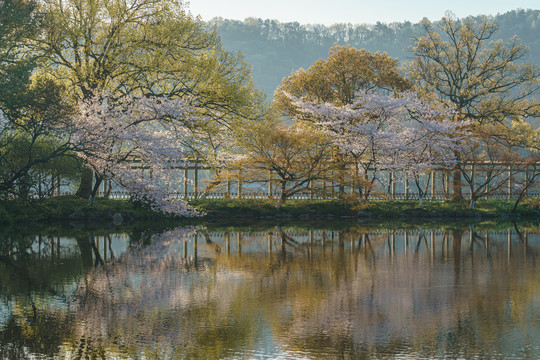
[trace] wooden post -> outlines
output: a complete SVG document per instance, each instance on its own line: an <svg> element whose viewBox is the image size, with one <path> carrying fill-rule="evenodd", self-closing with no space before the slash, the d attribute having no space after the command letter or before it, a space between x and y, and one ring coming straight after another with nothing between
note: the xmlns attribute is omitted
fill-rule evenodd
<svg viewBox="0 0 540 360"><path fill-rule="evenodd" d="M231 170L227 169L226 178L226 199L230 199L231 195L231 186L230 175L230 171Z"/></svg>
<svg viewBox="0 0 540 360"><path fill-rule="evenodd" d="M431 188L431 199L434 200L435 200L435 186L436 174L435 170L432 170Z"/></svg>
<svg viewBox="0 0 540 360"><path fill-rule="evenodd" d="M392 200L395 200L396 180L396 176L395 171L392 171L391 174L391 196Z"/></svg>
<svg viewBox="0 0 540 360"><path fill-rule="evenodd" d="M193 257L195 261L197 261L198 253L198 234L196 233L194 234L193 243Z"/></svg>
<svg viewBox="0 0 540 360"><path fill-rule="evenodd" d="M433 262L435 255L435 236L433 228L431 231L430 238L431 256L431 261L433 264Z"/></svg>
<svg viewBox="0 0 540 360"><path fill-rule="evenodd" d="M408 200L409 198L409 180L407 172L405 175L405 199Z"/></svg>
<svg viewBox="0 0 540 360"><path fill-rule="evenodd" d="M187 199L188 199L188 168L185 168L184 171L184 198Z"/></svg>
<svg viewBox="0 0 540 360"><path fill-rule="evenodd" d="M512 188L513 184L512 183L512 178L511 167L509 164L508 169L508 198L510 201L512 194Z"/></svg>
<svg viewBox="0 0 540 360"><path fill-rule="evenodd" d="M194 170L194 199L197 199L198 197L198 170L197 165L195 165Z"/></svg>
<svg viewBox="0 0 540 360"><path fill-rule="evenodd" d="M442 179L442 188L443 194L446 199L448 198L448 183L447 174L446 170L441 173Z"/></svg>
<svg viewBox="0 0 540 360"><path fill-rule="evenodd" d="M269 178L268 179L268 199L271 199L272 197L273 192L272 175L272 171L270 170L268 174Z"/></svg>
<svg viewBox="0 0 540 360"><path fill-rule="evenodd" d="M238 197L239 199L242 198L242 169L238 170Z"/></svg>
<svg viewBox="0 0 540 360"><path fill-rule="evenodd" d="M511 256L512 238L511 230L509 229L507 229L507 236L508 254L508 261L510 261Z"/></svg>

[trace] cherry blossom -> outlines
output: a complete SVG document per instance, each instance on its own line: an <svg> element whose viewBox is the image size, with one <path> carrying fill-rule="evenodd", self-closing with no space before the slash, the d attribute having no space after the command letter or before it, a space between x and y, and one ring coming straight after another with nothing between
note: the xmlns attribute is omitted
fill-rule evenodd
<svg viewBox="0 0 540 360"><path fill-rule="evenodd" d="M182 144L191 134L189 128L204 119L194 114L193 110L184 100L152 97L138 97L125 100L121 103L110 104L107 99L96 99L82 104L80 114L74 119L72 137L73 145L79 156L95 171L97 178L94 194L103 178L113 179L131 193L132 198L149 204L153 210L180 216L194 216L197 212L183 200L178 198L178 190L186 180L181 169L186 165L188 154Z"/></svg>
<svg viewBox="0 0 540 360"><path fill-rule="evenodd" d="M383 171L398 171L404 175L412 176L418 188L421 201L424 193L421 188L420 176L435 169L450 168L455 165L456 159L454 155L467 135L464 130L468 124L464 122L452 122L455 114L452 108L437 108L422 100L413 92L399 93L394 96L372 93L358 92L355 100L349 105L338 106L330 103L314 103L288 95L300 112L302 119L309 119L322 128L332 137L334 144L347 156L357 161L364 167L365 171L369 169L373 171L372 183L376 180L376 176L381 176Z"/></svg>

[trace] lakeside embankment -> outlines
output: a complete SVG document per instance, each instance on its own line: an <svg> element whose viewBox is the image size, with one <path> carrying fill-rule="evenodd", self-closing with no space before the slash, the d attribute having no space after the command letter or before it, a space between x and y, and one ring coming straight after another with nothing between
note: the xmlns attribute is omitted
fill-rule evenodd
<svg viewBox="0 0 540 360"><path fill-rule="evenodd" d="M469 209L466 203L457 203L449 201L425 201L422 207L415 200L401 201L379 201L361 202L349 199L339 200L292 200L287 202L279 209L275 207L277 200L247 199L204 199L190 201L202 214L201 218L206 220L251 219L297 219L301 220L316 219L392 218L397 219L469 219L475 220L496 218L507 219L540 219L540 199L526 199L513 213L514 200L482 200L477 203L476 209ZM0 202L0 224L35 223L52 223L70 221L113 222L117 223L146 220L171 220L171 217L150 210L129 200L97 199L93 206L88 205L87 201L73 196L62 196L40 200Z"/></svg>

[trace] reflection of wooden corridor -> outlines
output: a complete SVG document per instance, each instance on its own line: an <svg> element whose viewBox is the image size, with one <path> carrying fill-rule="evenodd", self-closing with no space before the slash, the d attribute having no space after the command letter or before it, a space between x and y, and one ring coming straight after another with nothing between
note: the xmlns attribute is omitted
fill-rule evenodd
<svg viewBox="0 0 540 360"><path fill-rule="evenodd" d="M207 255L216 254L230 256L242 256L242 254L272 253L285 250L301 253L311 254L315 251L321 251L339 249L348 249L351 253L362 252L379 256L385 254L392 256L398 252L406 254L415 254L424 253L429 255L432 259L437 256L444 259L457 255L462 252L474 255L475 251L481 250L486 256L490 256L492 248L498 251L505 250L510 257L514 248L522 249L524 258L528 252L535 254L540 250L538 233L533 235L535 241L532 247L529 243L530 234L526 231L521 232L514 229L508 229L504 231L490 232L486 231L478 232L472 227L466 231L426 230L405 231L401 230L379 231L290 231L278 229L270 232L207 232L196 234L183 241L183 253L185 258L199 256L202 250Z"/></svg>
<svg viewBox="0 0 540 360"><path fill-rule="evenodd" d="M361 254L373 256L393 256L399 253L406 254L425 254L432 258L448 259L455 256L474 256L481 253L486 256L499 255L503 253L507 256L519 255L524 258L535 256L540 252L540 234L524 230L520 231L517 227L494 231L478 231L472 226L466 229L449 231L441 229L425 230L373 230L351 229L342 231L304 230L290 230L277 227L269 230L256 232L199 230L174 242L180 257L185 261L196 261L199 257L212 258L219 256L237 256L263 254L270 255L285 251L299 255L312 255L318 252L346 251L352 254ZM45 260L60 264L63 258L75 255L82 258L84 267L93 266L100 266L113 261L129 248L130 238L125 234L111 234L100 236L90 235L74 239L49 236L35 236L31 250L39 261ZM18 252L17 245L9 236L5 241L1 255L10 258L16 257ZM115 250L114 241L119 241L125 244L124 249Z"/></svg>

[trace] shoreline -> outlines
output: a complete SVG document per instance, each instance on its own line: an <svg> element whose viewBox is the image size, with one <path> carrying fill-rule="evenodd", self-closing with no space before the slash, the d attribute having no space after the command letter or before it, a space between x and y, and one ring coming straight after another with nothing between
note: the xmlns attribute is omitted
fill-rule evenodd
<svg viewBox="0 0 540 360"><path fill-rule="evenodd" d="M127 200L118 200L98 198L93 206L88 205L87 201L73 196L62 196L43 200L17 201L8 201L0 202L0 224L12 225L24 223L102 222L110 222L114 224L129 223L139 221L246 221L323 220L327 221L368 220L399 220L403 221L414 220L472 220L477 221L499 219L503 220L540 219L540 199L528 199L518 206L516 212L511 212L515 201L507 200L480 200L475 210L467 208L467 203L456 203L449 201L425 201L421 208L416 200L396 201L386 200L380 201L362 202L347 200L289 200L280 208L275 208L276 200L246 199L195 200L188 202L205 215L193 218L180 218L156 212Z"/></svg>

